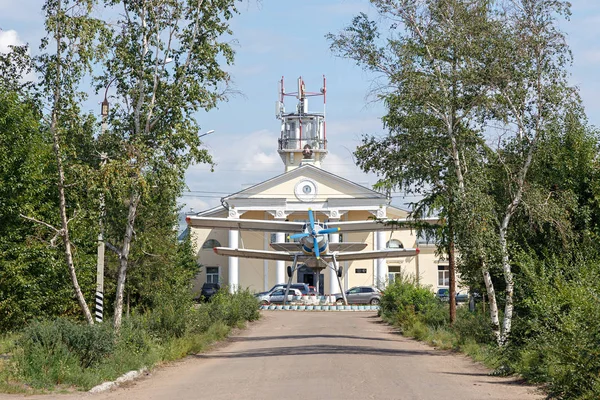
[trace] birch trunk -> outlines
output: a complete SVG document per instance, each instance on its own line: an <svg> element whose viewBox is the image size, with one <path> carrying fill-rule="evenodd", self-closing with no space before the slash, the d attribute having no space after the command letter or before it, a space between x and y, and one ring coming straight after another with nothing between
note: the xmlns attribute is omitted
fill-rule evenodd
<svg viewBox="0 0 600 400"><path fill-rule="evenodd" d="M490 312L490 319L492 326L492 330L498 344L501 345L501 336L499 318L495 292L490 273L483 259L481 265L484 282L486 287L486 291L488 299Z"/></svg>
<svg viewBox="0 0 600 400"><path fill-rule="evenodd" d="M62 71L61 66L61 49L60 45L62 37L60 22L57 22L55 30L55 37L57 44L56 83L55 82L53 105L50 130L53 138L53 149L56 159L58 176L59 210L61 222L61 229L60 234L62 237L66 261L76 298L88 324L93 325L94 323L92 316L86 301L79 285L76 272L72 253L68 223L68 218L66 208L65 183L64 169L62 162L60 143L60 139L58 131L58 110L61 102L60 83ZM57 4L57 10L61 10L61 1L59 0Z"/></svg>
<svg viewBox="0 0 600 400"><path fill-rule="evenodd" d="M128 256L130 252L132 237L133 239L134 224L140 199L140 195L135 190L131 195L126 229L124 237L123 244L119 258L119 266L116 293L114 317L114 322L113 324L116 331L119 331L122 324L123 302L123 298L128 266Z"/></svg>

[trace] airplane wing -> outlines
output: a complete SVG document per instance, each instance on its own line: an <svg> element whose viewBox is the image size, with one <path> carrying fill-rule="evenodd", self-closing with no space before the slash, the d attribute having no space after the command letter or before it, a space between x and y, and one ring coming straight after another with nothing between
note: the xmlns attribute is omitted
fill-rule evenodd
<svg viewBox="0 0 600 400"><path fill-rule="evenodd" d="M276 221L261 220L241 219L217 218L191 216L187 216L186 219L187 223L191 226L203 228L217 228L228 229L247 230L271 232L300 232L305 224L302 222Z"/></svg>
<svg viewBox="0 0 600 400"><path fill-rule="evenodd" d="M256 250L246 249L238 249L223 247L216 247L212 250L217 254L224 256L247 258L262 259L273 260L294 261L294 255L287 252L275 251Z"/></svg>
<svg viewBox="0 0 600 400"><path fill-rule="evenodd" d="M282 242L278 243L270 243L270 245L273 249L277 251L292 252L296 252L301 251L301 244L298 242Z"/></svg>
<svg viewBox="0 0 600 400"><path fill-rule="evenodd" d="M367 243L359 242L345 242L335 243L329 242L328 244L330 252L350 252L361 251L367 247Z"/></svg>
<svg viewBox="0 0 600 400"><path fill-rule="evenodd" d="M359 251L363 250L367 247L367 243L357 242L344 242L336 243L328 242L329 251L336 252ZM275 250L279 251L294 252L301 251L301 244L298 242L281 242L279 243L271 243L270 246Z"/></svg>
<svg viewBox="0 0 600 400"><path fill-rule="evenodd" d="M340 253L336 254L336 261L347 261L358 260L371 259L388 258L409 257L417 255L419 253L419 249L415 248L409 248L405 249L390 249L369 251L351 252Z"/></svg>
<svg viewBox="0 0 600 400"><path fill-rule="evenodd" d="M328 228L340 228L340 233L350 232L379 231L383 230L388 231L401 229L400 227L393 225L386 225L385 222L394 222L403 223L416 222L412 219L400 219L394 220L391 219L387 220L383 220L380 222L374 220L356 221L349 221L327 222L326 224ZM420 219L419 222L438 223L439 218L428 218Z"/></svg>

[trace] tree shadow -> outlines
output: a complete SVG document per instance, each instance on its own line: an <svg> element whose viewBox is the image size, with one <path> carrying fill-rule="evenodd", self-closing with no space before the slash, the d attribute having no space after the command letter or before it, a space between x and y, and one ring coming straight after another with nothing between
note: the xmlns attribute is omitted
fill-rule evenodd
<svg viewBox="0 0 600 400"><path fill-rule="evenodd" d="M308 339L316 339L320 338L327 339L353 339L357 340L378 341L393 341L395 340L384 338L379 338L359 336L345 335L321 334L309 334L305 335L294 335L272 336L263 336L231 337L228 341L235 342L250 342L257 341L280 340Z"/></svg>
<svg viewBox="0 0 600 400"><path fill-rule="evenodd" d="M440 355L435 352L427 351L418 351L380 348L365 346L322 345L302 345L298 346L278 347L261 348L235 353L197 354L193 356L200 359L232 359L243 358L266 357L295 356L328 355L361 355L390 356L395 357L404 356L427 355Z"/></svg>

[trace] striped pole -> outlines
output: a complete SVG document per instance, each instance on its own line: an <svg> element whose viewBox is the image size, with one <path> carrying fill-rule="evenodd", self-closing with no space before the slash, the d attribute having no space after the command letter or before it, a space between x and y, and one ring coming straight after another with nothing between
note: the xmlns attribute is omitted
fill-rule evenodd
<svg viewBox="0 0 600 400"><path fill-rule="evenodd" d="M103 293L97 291L95 295L95 318L96 322L102 322L103 320Z"/></svg>

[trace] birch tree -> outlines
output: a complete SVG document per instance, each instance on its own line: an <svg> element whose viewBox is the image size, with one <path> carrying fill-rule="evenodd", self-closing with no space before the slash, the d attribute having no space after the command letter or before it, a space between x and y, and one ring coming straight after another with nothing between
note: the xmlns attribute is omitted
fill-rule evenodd
<svg viewBox="0 0 600 400"><path fill-rule="evenodd" d="M106 1L107 6L119 14L105 43L111 50L105 64L105 74L99 78L97 88L112 96L110 113L107 120L108 128L100 140L110 160L102 172L105 182L107 215L111 227L106 235L112 241L106 245L118 256L119 261L116 296L114 310L114 324L117 329L121 326L123 307L123 295L126 283L129 256L135 237L136 218L142 204L155 189L181 191L185 169L193 162L212 162L205 148L201 150L200 125L196 119L198 111L211 109L227 97L230 78L222 65L232 63L234 54L228 38L230 20L236 12L235 0L201 0L193 1L169 0L153 0L138 2L124 1Z"/></svg>
<svg viewBox="0 0 600 400"><path fill-rule="evenodd" d="M41 49L42 53L36 60L37 68L41 76L41 92L45 94L42 100L48 113L45 117L50 133L56 165L56 182L58 202L58 223L41 220L34 215L20 215L26 219L44 226L50 230L54 235L50 242L54 246L59 237L62 243L66 263L75 296L87 322L93 325L93 320L78 280L73 251L70 224L77 216L78 207L68 193L68 189L82 180L74 174L70 174L66 171L78 169L71 163L73 159L70 147L72 140L70 133L81 129L85 123L79 105L86 95L79 90L83 77L90 73L92 64L99 51L95 42L103 24L90 16L95 4L94 0L47 0L43 8L45 15L45 24L47 35L42 41Z"/></svg>
<svg viewBox="0 0 600 400"><path fill-rule="evenodd" d="M502 4L500 18L505 29L496 39L495 53L503 56L489 62L489 84L494 96L491 108L501 127L509 136L502 141L497 153L497 159L505 173L505 199L498 213L499 220L497 232L501 258L501 264L505 282L505 306L499 345L505 346L510 336L513 315L514 277L511 266L508 238L511 219L521 204L524 193L527 189L527 176L537 151L539 142L552 132L553 127L565 116L570 103L578 102L578 96L575 90L568 85L566 69L571 59L564 35L557 27L558 18L570 16L569 2L557 0L510 0Z"/></svg>
<svg viewBox="0 0 600 400"><path fill-rule="evenodd" d="M455 318L455 224L458 200L463 196L468 161L480 140L481 125L479 115L487 94L481 75L482 65L480 61L485 50L485 31L488 27L487 12L488 1L466 0L453 0L425 2L414 0L371 0L382 18L382 23L390 32L387 38L382 38L377 24L362 14L354 19L352 25L337 35L328 35L332 49L337 55L352 59L360 66L381 76L376 89L378 98L385 102L388 112L383 118L384 126L391 132L384 138L367 137L355 153L362 169L380 174L379 188L395 188L425 197L417 205L413 217L438 209L447 223L439 244L448 256L450 275L449 290L451 323Z"/></svg>

